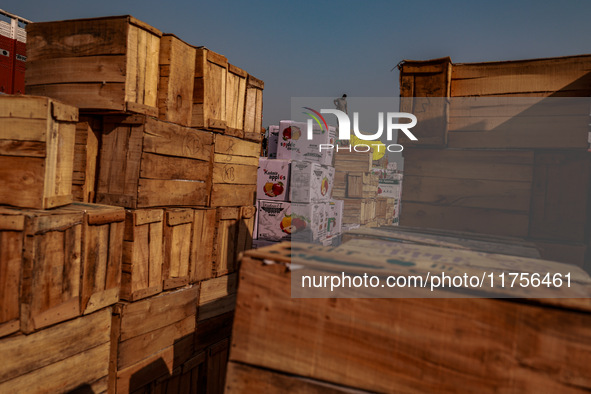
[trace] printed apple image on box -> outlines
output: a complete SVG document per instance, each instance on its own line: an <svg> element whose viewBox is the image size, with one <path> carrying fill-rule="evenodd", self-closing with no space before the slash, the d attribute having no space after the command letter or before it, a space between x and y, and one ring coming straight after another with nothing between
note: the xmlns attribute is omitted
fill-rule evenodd
<svg viewBox="0 0 591 394"><path fill-rule="evenodd" d="M344 202L341 200L330 200L327 204L327 216L326 220L327 224L327 229L326 238L330 239L335 237L341 234L342 228L342 221Z"/></svg>
<svg viewBox="0 0 591 394"><path fill-rule="evenodd" d="M257 239L262 240L281 241L291 239L291 235L295 228L292 224L291 204L288 202L277 201L257 200L257 217L256 221L257 235Z"/></svg>
<svg viewBox="0 0 591 394"><path fill-rule="evenodd" d="M326 238L326 231L327 205L325 202L315 203L292 203L291 210L292 222L295 226L296 221L301 224L305 223L305 226L296 226L297 227L292 234L292 241L299 242L314 243L318 243Z"/></svg>
<svg viewBox="0 0 591 394"><path fill-rule="evenodd" d="M317 125L313 125L312 139L308 139L307 132L307 124L303 122L285 121L280 121L277 153L277 159L309 161L325 165L332 165L333 149L320 149L321 144L334 146L336 139L336 131L333 126L329 126L329 129L321 128Z"/></svg>
<svg viewBox="0 0 591 394"><path fill-rule="evenodd" d="M330 200L332 193L332 189L334 181L334 168L314 163L302 161L292 161L291 165L290 199L293 202L309 203L312 202L326 202Z"/></svg>
<svg viewBox="0 0 591 394"><path fill-rule="evenodd" d="M260 158L257 179L257 199L284 201L289 200L290 170L290 162L286 160Z"/></svg>
<svg viewBox="0 0 591 394"><path fill-rule="evenodd" d="M272 159L277 159L277 152L279 133L279 125L270 125L269 128L269 133L267 141L267 156Z"/></svg>

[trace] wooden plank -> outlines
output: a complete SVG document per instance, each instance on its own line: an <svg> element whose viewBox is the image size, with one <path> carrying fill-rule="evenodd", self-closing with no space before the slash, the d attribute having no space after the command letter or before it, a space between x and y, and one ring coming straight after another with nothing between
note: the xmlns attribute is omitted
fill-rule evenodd
<svg viewBox="0 0 591 394"><path fill-rule="evenodd" d="M194 313L183 319L149 332L130 338L119 343L118 348L118 356L117 361L118 369L120 370L137 363L157 352L168 347L172 346L181 339L194 333L196 321ZM125 319L125 314L122 318Z"/></svg>
<svg viewBox="0 0 591 394"><path fill-rule="evenodd" d="M20 301L19 297L20 287L24 231L5 231L5 229L0 229L0 304L3 306L0 309L0 336L8 335L18 330L20 325L19 321L20 313Z"/></svg>
<svg viewBox="0 0 591 394"><path fill-rule="evenodd" d="M232 155L241 156L254 157L258 158L260 151L260 145L249 141L246 141L231 137L217 134L215 137L214 150L215 153L219 153L227 155Z"/></svg>
<svg viewBox="0 0 591 394"><path fill-rule="evenodd" d="M460 64L455 64L452 72L451 93L452 97L465 96L481 96L534 93L538 96L548 96L560 91L568 92L569 97L582 97L589 96L589 72L591 68L591 57L587 55L569 57L486 63Z"/></svg>
<svg viewBox="0 0 591 394"><path fill-rule="evenodd" d="M192 236L194 215L193 210L189 209L165 209L167 219L164 223L163 240L163 248L164 256L162 268L163 285L163 289L168 289L183 286L189 283L190 277L190 263L193 235Z"/></svg>
<svg viewBox="0 0 591 394"><path fill-rule="evenodd" d="M146 74L144 88L144 99L142 103L150 108L154 108L155 112L153 116L157 116L157 100L159 77L159 63L160 37L154 34L148 34L146 49L147 56L146 57Z"/></svg>
<svg viewBox="0 0 591 394"><path fill-rule="evenodd" d="M81 386L85 386L95 382L106 376L108 372L109 343L105 343L85 352L80 353L61 362L49 365L25 375L22 375L10 381L0 383L0 389L4 392L67 392Z"/></svg>
<svg viewBox="0 0 591 394"><path fill-rule="evenodd" d="M213 255L215 240L216 218L216 209L196 209L194 212L193 237L190 264L190 281L193 283L213 277L214 273L214 255Z"/></svg>
<svg viewBox="0 0 591 394"><path fill-rule="evenodd" d="M228 184L213 184L210 202L210 207L235 206L239 206L252 205L254 202L254 197L256 189L256 185L244 185L240 187L236 187L236 185Z"/></svg>
<svg viewBox="0 0 591 394"><path fill-rule="evenodd" d="M232 274L212 279L201 282L201 291L199 299L199 307L215 301L226 296L231 295L236 293L237 285L237 273Z"/></svg>
<svg viewBox="0 0 591 394"><path fill-rule="evenodd" d="M401 225L415 227L437 228L509 236L524 237L528 236L529 222L529 215L525 213L514 212L503 210L487 209L481 208L440 206L424 203L409 202L403 201L404 208L401 213L400 220Z"/></svg>
<svg viewBox="0 0 591 394"><path fill-rule="evenodd" d="M189 288L185 288L166 293L147 299L125 304L123 308L122 315L120 340L123 341L142 335L195 315L197 311L197 305L199 294L200 285L194 285ZM146 319L146 313L149 313L150 318Z"/></svg>
<svg viewBox="0 0 591 394"><path fill-rule="evenodd" d="M140 179L138 187L138 207L173 206L207 206L209 199L209 191L208 184L200 181L172 180Z"/></svg>
<svg viewBox="0 0 591 394"><path fill-rule="evenodd" d="M27 86L27 94L51 97L82 109L89 110L104 110L125 111L125 85L121 83L65 83L63 84L43 85Z"/></svg>
<svg viewBox="0 0 591 394"><path fill-rule="evenodd" d="M258 166L251 166L231 164L226 164L214 163L213 166L212 182L215 184L226 184L257 185L257 176Z"/></svg>
<svg viewBox="0 0 591 394"><path fill-rule="evenodd" d="M208 349L207 362L207 392L216 393L220 393L224 391L226 372L229 353L229 340L222 341Z"/></svg>
<svg viewBox="0 0 591 394"><path fill-rule="evenodd" d="M529 235L533 238L551 240L573 242L584 242L587 225L586 217L591 175L591 165L589 156L587 151L555 150L553 151L536 151L533 181L531 218Z"/></svg>
<svg viewBox="0 0 591 394"><path fill-rule="evenodd" d="M239 130L244 130L244 117L246 93L247 77L248 74L243 70L231 64L228 64L228 70L226 78L226 123L227 127Z"/></svg>
<svg viewBox="0 0 591 394"><path fill-rule="evenodd" d="M191 123L193 89L195 74L195 49L174 36L165 34L160 41L160 58L159 62L160 74L158 93L159 118L171 122L190 127Z"/></svg>
<svg viewBox="0 0 591 394"><path fill-rule="evenodd" d="M462 179L470 179L531 182L533 174L534 153L530 151L521 151L515 150L509 151L459 150L409 149L404 151L405 165L405 176L442 177L449 177L453 173L453 178Z"/></svg>
<svg viewBox="0 0 591 394"><path fill-rule="evenodd" d="M372 229L362 228L350 230L343 234L343 243L347 242L353 239L378 239L387 242L394 242L436 246L440 247L456 249L463 249L491 253L534 258L540 258L540 253L536 248L535 244L515 238L491 236L472 233L424 228L419 228L400 226L388 226L377 229Z"/></svg>
<svg viewBox="0 0 591 394"><path fill-rule="evenodd" d="M96 180L98 151L99 144L97 135L90 126L88 122L79 122L76 126L76 130L74 158L72 181L72 185L77 185L81 186L81 195L79 199L74 198L75 200L83 202L90 202L94 201L95 184ZM80 178L76 179L77 173Z"/></svg>
<svg viewBox="0 0 591 394"><path fill-rule="evenodd" d="M211 161L213 137L211 133L204 131L191 129L149 118L146 124L143 146L143 152L156 153L166 155L190 158L208 161Z"/></svg>
<svg viewBox="0 0 591 394"><path fill-rule="evenodd" d="M588 358L591 338L588 326L589 314L565 309L490 299L325 299L291 299L290 275L283 265L263 265L260 260L243 260L231 357L233 361L375 392L434 391L455 391L460 384L465 390L478 391L493 388L497 390L567 391L582 392L591 385L581 360ZM548 369L552 365L561 365L573 373L565 380L562 369ZM491 357L499 361L499 368L490 368ZM351 345L351 335L360 340Z"/></svg>
<svg viewBox="0 0 591 394"><path fill-rule="evenodd" d="M209 319L201 320L197 323L195 334L195 351L197 352L202 351L216 343L230 337L232 333L232 325L234 314L233 309L231 312L223 313Z"/></svg>
<svg viewBox="0 0 591 394"><path fill-rule="evenodd" d="M449 206L483 208L519 211L529 214L532 182L480 180L476 179L457 179L450 177L421 177L409 175L404 177L403 201L427 203L442 206Z"/></svg>
<svg viewBox="0 0 591 394"><path fill-rule="evenodd" d="M214 153L214 162L216 163L233 164L253 166L257 166L258 168L259 162L259 158L257 157L238 156L234 155L229 155L218 153Z"/></svg>
<svg viewBox="0 0 591 394"><path fill-rule="evenodd" d="M86 19L54 22L44 22L29 26L27 30L27 60L32 61L43 59L90 56L97 55L112 55L125 54L127 47L127 17L112 17L110 18L97 18L93 20Z"/></svg>
<svg viewBox="0 0 591 394"><path fill-rule="evenodd" d="M0 107L0 119L4 120L6 118L19 118L33 120L33 119L42 120L47 120L50 109L50 99L31 96L2 96L0 100L2 104ZM6 133L11 131L7 129L2 129L2 137L5 138ZM38 141L44 141L45 138L37 140ZM43 128L44 130L46 127L46 123Z"/></svg>
<svg viewBox="0 0 591 394"><path fill-rule="evenodd" d="M89 82L112 83L125 83L125 73L124 75L126 57L122 55L116 55L114 56L65 57L27 62L27 85L43 85L52 84Z"/></svg>
<svg viewBox="0 0 591 394"><path fill-rule="evenodd" d="M0 179L2 179L2 187L0 187L0 203L10 205L33 208L43 208L43 201L45 177L44 167L45 163L45 158L16 157L12 156L0 156ZM27 188L23 194L23 186Z"/></svg>
<svg viewBox="0 0 591 394"><path fill-rule="evenodd" d="M166 156L149 153L142 153L140 177L148 179L173 180L176 179L200 181L204 182L208 180L211 169L211 163L208 161L204 161L185 158Z"/></svg>
<svg viewBox="0 0 591 394"><path fill-rule="evenodd" d="M173 370L182 364L191 357L193 345L193 337L189 336L182 339L175 344L156 353L138 363L117 372L116 379L116 393L130 393L150 383L163 376L170 376Z"/></svg>
<svg viewBox="0 0 591 394"><path fill-rule="evenodd" d="M348 388L311 379L295 376L236 362L228 362L225 393L236 393L255 392L273 394L278 394L286 392L297 394L327 394L350 393L369 393L369 392Z"/></svg>

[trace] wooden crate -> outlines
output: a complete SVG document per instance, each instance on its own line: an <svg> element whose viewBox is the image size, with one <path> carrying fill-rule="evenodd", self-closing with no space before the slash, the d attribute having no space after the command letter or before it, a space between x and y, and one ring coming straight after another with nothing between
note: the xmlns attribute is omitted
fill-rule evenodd
<svg viewBox="0 0 591 394"><path fill-rule="evenodd" d="M224 391L228 360L229 356L229 349L230 341L226 339L208 348L207 356L207 370L206 393L223 393Z"/></svg>
<svg viewBox="0 0 591 394"><path fill-rule="evenodd" d="M74 201L89 203L94 201L98 151L99 147L98 131L93 130L88 121L80 121L76 126L73 169L72 180L72 193Z"/></svg>
<svg viewBox="0 0 591 394"><path fill-rule="evenodd" d="M364 225L374 221L376 218L376 199L344 199L343 212L343 224L359 224Z"/></svg>
<svg viewBox="0 0 591 394"><path fill-rule="evenodd" d="M183 364L194 355L193 344L200 285L195 285L165 293L146 299L130 303L120 303L116 305L113 317L113 329L111 335L111 364L109 370L110 381L109 385L111 393L129 393L145 386L159 378L170 376L175 369Z"/></svg>
<svg viewBox="0 0 591 394"><path fill-rule="evenodd" d="M247 79L246 93L244 113L244 137L245 139L261 143L264 132L261 134L263 111L263 96L264 82L261 80L249 75Z"/></svg>
<svg viewBox="0 0 591 394"><path fill-rule="evenodd" d="M409 149L404 151L405 163L404 187L402 189L402 199L401 224L407 226L477 232L509 236L526 237L529 231L531 197L534 168L534 153L530 151L508 151Z"/></svg>
<svg viewBox="0 0 591 394"><path fill-rule="evenodd" d="M193 232L195 216L193 210L189 208L165 208L164 213L163 249L164 255L162 270L163 284L163 290L184 286L189 283L190 279L191 255L193 248L192 242L194 238Z"/></svg>
<svg viewBox="0 0 591 394"><path fill-rule="evenodd" d="M196 48L195 78L194 83L191 126L224 132L226 128L226 87L228 71L228 63L227 58L204 47Z"/></svg>
<svg viewBox="0 0 591 394"><path fill-rule="evenodd" d="M360 228L351 230L344 234L342 240L346 242L355 239L378 239L384 242L392 242L434 246L446 248L458 249L532 258L541 258L540 252L534 243L521 238L505 237L464 232L400 226L387 226L379 229Z"/></svg>
<svg viewBox="0 0 591 394"><path fill-rule="evenodd" d="M158 115L159 119L179 124L183 126L191 126L191 119L193 103L193 90L195 75L195 48L170 34L164 34L161 39L160 44L159 64L160 74L158 89Z"/></svg>
<svg viewBox="0 0 591 394"><path fill-rule="evenodd" d="M215 273L214 255L215 239L217 224L217 209L195 209L194 214L194 221L193 236L190 266L190 282L194 283L214 277Z"/></svg>
<svg viewBox="0 0 591 394"><path fill-rule="evenodd" d="M399 66L400 72L400 94L401 98L400 107L401 112L413 113L417 118L417 125L412 128L412 133L417 137L418 141L412 141L403 133L398 133L398 143L406 146L432 146L441 147L446 146L449 114L449 108L447 100L442 99L450 96L452 65L450 57L423 61L405 61Z"/></svg>
<svg viewBox="0 0 591 394"><path fill-rule="evenodd" d="M225 133L242 139L244 136L244 126L245 104L247 78L248 74L243 70L231 64L228 64L228 68L226 86L226 128Z"/></svg>
<svg viewBox="0 0 591 394"><path fill-rule="evenodd" d="M125 228L123 246L121 287L120 298L124 300L133 301L151 296L161 292L163 287L162 274L163 252L163 209L141 209L139 210L126 210Z"/></svg>
<svg viewBox="0 0 591 394"><path fill-rule="evenodd" d="M82 232L82 272L81 295L81 313L87 314L119 302L119 296L121 280L122 255L125 220L125 210L120 207L83 203L74 203L62 208L64 212L84 213Z"/></svg>
<svg viewBox="0 0 591 394"><path fill-rule="evenodd" d="M173 370L172 375L161 378L155 381L150 387L146 387L146 393L188 394L195 394L206 393L207 387L206 383L207 375L207 352L202 352L188 360L182 365Z"/></svg>
<svg viewBox="0 0 591 394"><path fill-rule="evenodd" d="M198 324L205 321L224 315L233 311L235 307L236 300L237 280L237 272L231 274L211 279L201 282L201 292L199 298L199 308L197 316Z"/></svg>
<svg viewBox="0 0 591 394"><path fill-rule="evenodd" d="M44 97L2 95L0 99L0 203L25 208L48 209L72 203L72 167L74 159L75 130L78 117L78 109Z"/></svg>
<svg viewBox="0 0 591 394"><path fill-rule="evenodd" d="M367 392L357 390L353 391L349 388L338 385L285 373L275 370L271 370L237 362L230 361L227 366L225 393L229 394L238 393L254 393L281 394L287 392L297 394L338 394L365 393Z"/></svg>
<svg viewBox="0 0 591 394"><path fill-rule="evenodd" d="M335 152L334 161L335 172L343 172L347 173L352 172L369 172L372 168L372 152L351 152L340 150L341 151Z"/></svg>
<svg viewBox="0 0 591 394"><path fill-rule="evenodd" d="M214 270L215 276L221 276L233 272L237 269L237 260L239 253L252 247L253 232L256 208L252 206L244 207L226 207L217 209L217 226L214 253Z"/></svg>
<svg viewBox="0 0 591 394"><path fill-rule="evenodd" d="M371 173L347 173L347 198L363 198L367 199L376 198L378 193L378 175Z"/></svg>
<svg viewBox="0 0 591 394"><path fill-rule="evenodd" d="M17 266L8 268L7 276L13 280L18 280L20 270L20 330L26 334L80 315L81 271L81 253L83 212L70 212L64 208L57 208L53 210L35 210L17 209L2 207L0 213L4 227L11 231L1 237L15 243L6 249L7 261ZM14 317L14 284L8 284L3 296L6 300L5 320ZM22 249L22 261L18 261L18 249ZM22 237L12 231L22 232Z"/></svg>
<svg viewBox="0 0 591 394"><path fill-rule="evenodd" d="M278 247L248 251L242 262L232 342L231 362L335 384L345 387L373 392L456 392L459 387L470 392L497 390L537 392L582 392L591 388L587 373L591 342L591 305L588 299L537 299L530 302L481 298L449 299L387 298L296 299L291 296L291 272L284 264L292 262L318 266L328 260L337 273L336 262L353 264L364 263L391 267L391 248L378 257L364 248L344 251L309 245L284 244L282 253ZM471 262L495 263L483 253L461 251ZM510 269L518 269L525 259L515 258ZM407 274L417 271L418 265L407 268L396 267ZM457 252L451 249L429 248L448 252L451 260ZM297 262L292 258L294 251L301 257ZM413 246L413 253L420 252L422 247ZM432 263L425 260L424 268L428 270ZM533 264L549 262L529 259ZM277 264L263 264L265 258ZM418 264L419 257L409 260ZM505 258L505 266L511 263Z"/></svg>
<svg viewBox="0 0 591 394"><path fill-rule="evenodd" d="M6 357L0 375L0 393L65 393L80 388L96 393L103 393L107 391L107 380L109 368L110 337L111 327L111 308L107 308L86 316L80 317L28 335L21 335L5 338L0 343L0 352Z"/></svg>
<svg viewBox="0 0 591 394"><path fill-rule="evenodd" d="M20 297L21 275L23 264L23 248L25 233L25 218L19 211L0 208L0 272L2 272L0 279L0 325L0 337L14 333L20 329Z"/></svg>
<svg viewBox="0 0 591 394"><path fill-rule="evenodd" d="M27 93L53 97L85 110L112 111L129 111L157 115L157 93L159 74L160 31L130 16L112 17L36 23L27 25L27 56L26 85Z"/></svg>
<svg viewBox="0 0 591 394"><path fill-rule="evenodd" d="M215 134L212 182L212 189L210 201L210 206L217 207L243 206L253 204L257 181L258 161L260 150L260 144L224 135Z"/></svg>
<svg viewBox="0 0 591 394"><path fill-rule="evenodd" d="M96 199L98 203L122 206L129 208L143 208L159 206L207 206L209 201L211 163L213 151L212 134L206 131L192 129L141 115L134 115L125 117L113 116L104 118L104 123Z"/></svg>

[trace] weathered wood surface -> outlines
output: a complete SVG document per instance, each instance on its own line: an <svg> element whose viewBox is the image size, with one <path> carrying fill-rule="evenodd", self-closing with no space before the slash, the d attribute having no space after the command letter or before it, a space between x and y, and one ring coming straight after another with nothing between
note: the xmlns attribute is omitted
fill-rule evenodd
<svg viewBox="0 0 591 394"><path fill-rule="evenodd" d="M290 273L283 264L264 265L260 258L280 260L289 259L288 254L270 253L260 249L246 253L248 257L243 259L233 335L231 361L369 391L386 392L455 392L459 386L468 391L491 392L500 390L582 392L589 390L591 383L586 372L591 346L591 332L589 328L591 304L577 300L539 300L535 303L478 298L466 299L292 299L290 289ZM315 251L308 250L305 254L319 256L315 246ZM291 256L299 252L292 243Z"/></svg>
<svg viewBox="0 0 591 394"><path fill-rule="evenodd" d="M78 117L78 109L44 97L4 95L0 99L0 161L0 203L25 208L46 209L58 207L72 202L72 178L76 124Z"/></svg>
<svg viewBox="0 0 591 394"><path fill-rule="evenodd" d="M158 101L159 119L179 124L185 126L191 126L191 119L193 103L193 90L195 74L195 48L184 42L173 35L166 34L161 38L160 45L159 61L160 77L158 87Z"/></svg>
<svg viewBox="0 0 591 394"><path fill-rule="evenodd" d="M193 95L193 101L191 127L202 128L224 132L225 131L227 118L226 113L226 89L228 70L228 63L227 58L212 51L204 47L196 48L195 77Z"/></svg>
<svg viewBox="0 0 591 394"><path fill-rule="evenodd" d="M210 175L213 150L213 135L206 131L193 129L143 116L132 116L128 117L105 117L105 126L98 179L97 202L131 208L139 208L161 206L208 206L211 183Z"/></svg>
<svg viewBox="0 0 591 394"><path fill-rule="evenodd" d="M30 64L26 72L27 92L31 94L46 95L87 110L112 111L133 111L156 115L159 69L160 31L130 16L86 19L37 23L27 27L27 53Z"/></svg>
<svg viewBox="0 0 591 394"><path fill-rule="evenodd" d="M141 210L126 210L126 216L123 245L121 287L120 298L125 300L133 301L153 295L162 291L163 235L163 209L143 209Z"/></svg>
<svg viewBox="0 0 591 394"><path fill-rule="evenodd" d="M0 371L0 391L5 392L65 393L87 384L98 392L106 392L106 377L108 372L111 320L111 309L107 308L95 313L68 321L29 335L20 335L0 340L0 351L6 358Z"/></svg>

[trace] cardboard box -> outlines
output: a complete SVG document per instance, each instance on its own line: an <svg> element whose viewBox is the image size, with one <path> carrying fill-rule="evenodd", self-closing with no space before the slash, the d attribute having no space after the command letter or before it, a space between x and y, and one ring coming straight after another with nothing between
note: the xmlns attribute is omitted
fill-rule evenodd
<svg viewBox="0 0 591 394"><path fill-rule="evenodd" d="M289 199L290 171L290 162L286 160L274 160L260 157L257 180L257 188L256 193L257 199L273 200L278 201L285 201Z"/></svg>
<svg viewBox="0 0 591 394"><path fill-rule="evenodd" d="M256 221L257 239L262 240L270 240L274 241L289 240L292 232L295 227L293 227L291 213L291 205L289 202L275 201L259 200L257 203L257 216Z"/></svg>
<svg viewBox="0 0 591 394"><path fill-rule="evenodd" d="M333 238L337 236L341 233L342 227L343 209L344 205L344 201L340 200L332 200L327 203L327 230L326 238L329 239Z"/></svg>
<svg viewBox="0 0 591 394"><path fill-rule="evenodd" d="M308 161L331 166L333 159L333 150L324 150L320 153L320 144L330 144L334 145L336 140L336 132L334 127L329 126L329 130L321 129L315 126L313 129L313 135L311 140L307 140L307 127L306 123L289 121L281 121L279 131L277 151L277 158L279 159Z"/></svg>
<svg viewBox="0 0 591 394"><path fill-rule="evenodd" d="M301 161L293 161L291 166L290 199L293 202L307 203L316 202L326 202L331 198L334 179L334 168L313 163Z"/></svg>
<svg viewBox="0 0 591 394"><path fill-rule="evenodd" d="M277 152L279 133L279 126L275 125L269 126L269 130L267 142L267 157L271 159L277 159Z"/></svg>
<svg viewBox="0 0 591 394"><path fill-rule="evenodd" d="M291 222L294 227L292 231L292 240L296 242L320 242L326 238L327 230L327 203L323 202L317 203L292 203L291 208Z"/></svg>
<svg viewBox="0 0 591 394"><path fill-rule="evenodd" d="M371 171L379 176L378 186L378 197L390 198L394 198L399 199L401 194L402 174L390 169L374 169Z"/></svg>

